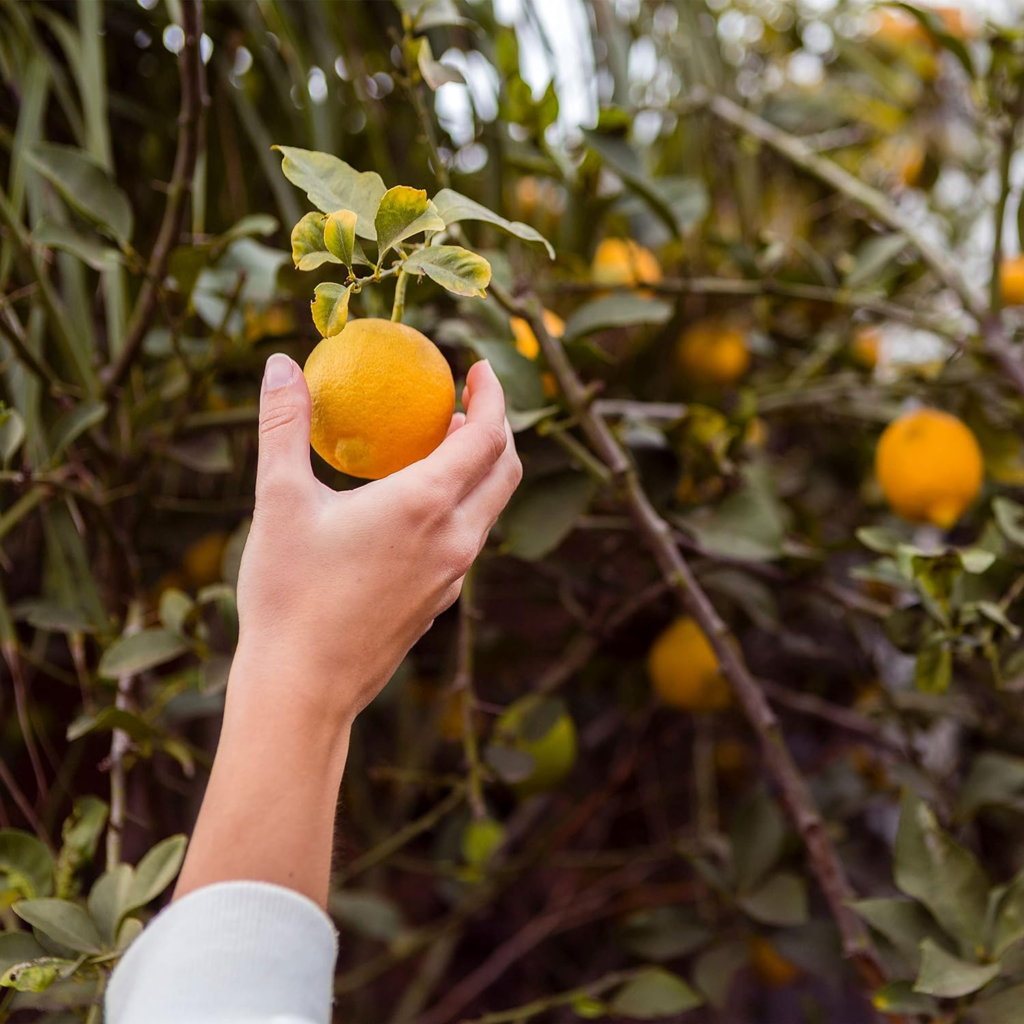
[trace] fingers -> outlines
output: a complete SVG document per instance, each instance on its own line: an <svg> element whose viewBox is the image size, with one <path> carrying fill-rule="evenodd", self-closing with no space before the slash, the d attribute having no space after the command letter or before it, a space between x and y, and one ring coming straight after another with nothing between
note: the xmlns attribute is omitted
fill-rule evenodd
<svg viewBox="0 0 1024 1024"><path fill-rule="evenodd" d="M465 414L461 412L454 412L446 437L448 437L457 430L463 426L466 420Z"/></svg>
<svg viewBox="0 0 1024 1024"><path fill-rule="evenodd" d="M267 361L261 393L259 423L259 445L256 490L257 504L279 499L287 501L299 490L312 487L315 483L311 468L309 450L311 404L305 380L297 364L284 354L275 352Z"/></svg>
<svg viewBox="0 0 1024 1024"><path fill-rule="evenodd" d="M501 457L479 483L462 501L459 506L466 519L480 529L483 540L487 535L514 492L522 477L522 467L517 453L513 434L507 420L504 425L506 433L506 445Z"/></svg>
<svg viewBox="0 0 1024 1024"><path fill-rule="evenodd" d="M508 436L505 429L505 403L502 388L488 361L481 361L474 364L469 371L463 397L467 409L463 425L451 431L439 447L426 459L403 472L412 471L449 493L453 502L457 503L477 485L498 462L506 448Z"/></svg>

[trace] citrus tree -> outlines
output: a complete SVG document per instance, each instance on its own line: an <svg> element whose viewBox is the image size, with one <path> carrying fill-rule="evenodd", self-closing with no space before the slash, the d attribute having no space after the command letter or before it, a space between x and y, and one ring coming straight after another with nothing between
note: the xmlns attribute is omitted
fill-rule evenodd
<svg viewBox="0 0 1024 1024"><path fill-rule="evenodd" d="M1024 34L969 10L835 0L291 3L282 0L55 5L15 0L0 7L0 651L0 1020L98 1021L106 977L174 882L211 758L237 629L234 587L252 505L259 378L271 351L297 357L316 396L315 471L336 489L388 474L426 454L442 439L469 366L486 357L502 381L526 477L450 612L436 622L357 726L340 810L340 855L329 909L343 935L336 985L338 1020L445 1022L598 1019L1017 1022L1024 1002L1024 733L1021 626L1024 269L1019 124L1024 108Z"/></svg>

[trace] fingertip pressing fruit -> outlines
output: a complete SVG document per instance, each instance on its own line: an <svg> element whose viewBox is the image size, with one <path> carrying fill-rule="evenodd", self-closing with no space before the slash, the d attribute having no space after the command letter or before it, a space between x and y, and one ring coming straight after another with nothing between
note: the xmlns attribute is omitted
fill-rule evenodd
<svg viewBox="0 0 1024 1024"><path fill-rule="evenodd" d="M750 355L746 333L738 326L711 319L699 321L689 326L680 337L676 352L678 366L684 377L695 382L723 387L734 383L749 369Z"/></svg>
<svg viewBox="0 0 1024 1024"><path fill-rule="evenodd" d="M438 348L424 335L406 324L368 317L349 321L340 333L323 339L310 354L303 369L312 401L311 442L315 451L335 469L355 477L377 480L428 456L445 439L455 407L455 389L451 370Z"/></svg>
<svg viewBox="0 0 1024 1024"><path fill-rule="evenodd" d="M876 451L875 470L883 495L894 512L910 521L931 523L943 528L950 528L977 497L983 484L984 468L982 452L973 432L957 417L935 409L925 408L906 413L888 425L881 435Z"/></svg>
<svg viewBox="0 0 1024 1024"><path fill-rule="evenodd" d="M692 712L710 712L725 709L731 703L731 693L728 684L721 673L718 658L706 636L694 619L682 616L669 625L657 638L649 651L647 665L649 678L658 697L668 706Z"/></svg>
<svg viewBox="0 0 1024 1024"><path fill-rule="evenodd" d="M575 723L565 708L551 707L551 702L532 694L515 702L499 718L495 726L495 738L501 743L528 755L534 761L529 775L511 786L518 796L524 797L551 790L569 774L576 762L578 741Z"/></svg>
<svg viewBox="0 0 1024 1024"><path fill-rule="evenodd" d="M629 287L644 284L655 284L663 280L661 267L653 252L630 239L606 238L599 243L592 262L592 278L595 283L611 287ZM645 289L637 293L649 297L653 294Z"/></svg>

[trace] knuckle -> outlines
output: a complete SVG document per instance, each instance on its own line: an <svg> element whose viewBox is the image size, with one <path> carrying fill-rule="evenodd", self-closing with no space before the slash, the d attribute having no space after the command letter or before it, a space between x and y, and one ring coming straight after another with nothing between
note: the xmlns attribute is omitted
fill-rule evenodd
<svg viewBox="0 0 1024 1024"><path fill-rule="evenodd" d="M485 423L478 426L479 443L492 462L497 462L505 451L507 444L507 436L503 426L495 423Z"/></svg>
<svg viewBox="0 0 1024 1024"><path fill-rule="evenodd" d="M479 552L479 546L469 531L464 529L456 532L449 544L448 555L448 565L457 580L464 576L475 560Z"/></svg>

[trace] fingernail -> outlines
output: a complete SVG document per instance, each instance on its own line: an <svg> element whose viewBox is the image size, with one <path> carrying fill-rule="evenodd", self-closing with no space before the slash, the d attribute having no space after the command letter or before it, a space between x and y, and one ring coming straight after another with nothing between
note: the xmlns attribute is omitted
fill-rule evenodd
<svg viewBox="0 0 1024 1024"><path fill-rule="evenodd" d="M295 365L289 357L282 353L275 353L269 357L266 364L264 381L266 390L271 391L287 385L292 379Z"/></svg>

